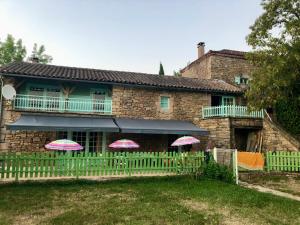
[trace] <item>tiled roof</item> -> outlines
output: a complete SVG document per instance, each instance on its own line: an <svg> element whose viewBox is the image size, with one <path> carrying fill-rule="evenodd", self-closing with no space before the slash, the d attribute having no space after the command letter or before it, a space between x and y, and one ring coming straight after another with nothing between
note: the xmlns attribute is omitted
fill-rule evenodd
<svg viewBox="0 0 300 225"><path fill-rule="evenodd" d="M241 59L246 59L245 56L245 54L248 52L233 50L225 49L217 51L211 50L210 50L202 56L194 61L184 68L179 71L183 72L187 69L208 57L214 55L226 57Z"/></svg>
<svg viewBox="0 0 300 225"><path fill-rule="evenodd" d="M0 68L0 74L4 75L26 77L53 79L63 79L75 81L90 81L103 83L126 84L140 86L147 86L172 89L181 89L198 91L215 92L242 93L241 89L220 80L211 80L187 78L183 77L165 76L161 76L153 74L131 72L117 71L94 69L71 67L41 64L37 63L17 62L6 65Z"/></svg>

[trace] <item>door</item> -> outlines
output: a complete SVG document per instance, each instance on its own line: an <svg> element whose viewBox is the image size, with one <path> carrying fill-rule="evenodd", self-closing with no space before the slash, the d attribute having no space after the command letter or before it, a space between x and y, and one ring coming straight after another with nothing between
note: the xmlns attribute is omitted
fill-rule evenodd
<svg viewBox="0 0 300 225"><path fill-rule="evenodd" d="M104 90L94 90L92 93L93 104L92 102L93 111L98 112L103 112L105 111L105 107L106 91Z"/></svg>

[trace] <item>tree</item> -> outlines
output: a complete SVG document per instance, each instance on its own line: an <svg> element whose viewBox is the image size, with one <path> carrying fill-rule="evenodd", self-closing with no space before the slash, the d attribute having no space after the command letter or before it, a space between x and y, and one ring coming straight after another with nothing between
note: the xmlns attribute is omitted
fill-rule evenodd
<svg viewBox="0 0 300 225"><path fill-rule="evenodd" d="M16 42L12 35L9 34L4 42L1 42L0 40L0 66L15 61L21 61L25 58L26 54L26 50L25 46L23 46L21 38L20 40L19 38Z"/></svg>
<svg viewBox="0 0 300 225"><path fill-rule="evenodd" d="M181 71L175 71L174 69L173 74L175 77L181 77L183 75L179 72Z"/></svg>
<svg viewBox="0 0 300 225"><path fill-rule="evenodd" d="M162 75L166 75L164 73L164 69L162 64L160 61L159 75L164 76Z"/></svg>
<svg viewBox="0 0 300 225"><path fill-rule="evenodd" d="M35 43L33 47L33 50L31 55L28 59L30 60L28 61L34 61L34 59L38 59L38 62L44 64L51 63L53 59L50 55L45 54L46 49L45 49L44 45L39 46Z"/></svg>
<svg viewBox="0 0 300 225"><path fill-rule="evenodd" d="M253 108L260 108L273 107L280 102L292 99L300 99L300 11L300 0L263 0L261 4L264 11L262 15L258 17L254 24L250 27L251 32L247 37L247 42L253 49L253 51L246 56L255 67L250 83L250 87L246 94L249 106Z"/></svg>

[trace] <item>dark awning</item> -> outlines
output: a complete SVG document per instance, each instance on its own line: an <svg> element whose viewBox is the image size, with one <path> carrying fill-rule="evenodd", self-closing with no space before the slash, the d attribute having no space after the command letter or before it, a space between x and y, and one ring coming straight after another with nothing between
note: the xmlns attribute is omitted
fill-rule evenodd
<svg viewBox="0 0 300 225"><path fill-rule="evenodd" d="M115 132L119 132L119 129L114 122L112 118L104 118L82 117L75 117L55 116L33 115L22 115L18 120L11 124L7 124L8 129L15 130L28 130L51 131L96 131Z"/></svg>
<svg viewBox="0 0 300 225"><path fill-rule="evenodd" d="M115 121L122 133L136 133L159 134L171 134L194 135L208 135L208 131L200 128L196 126L192 123L184 121L170 120L154 120L138 119L134 119L117 118Z"/></svg>

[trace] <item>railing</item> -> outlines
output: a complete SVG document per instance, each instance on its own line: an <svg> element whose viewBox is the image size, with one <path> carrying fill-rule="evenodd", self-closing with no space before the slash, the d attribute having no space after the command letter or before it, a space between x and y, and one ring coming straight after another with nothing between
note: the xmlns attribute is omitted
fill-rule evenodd
<svg viewBox="0 0 300 225"><path fill-rule="evenodd" d="M220 117L237 117L256 118L262 118L264 117L264 113L263 110L259 111L252 111L250 112L246 106L241 106L230 105L226 106L221 106L203 107L202 110L202 116L203 118Z"/></svg>
<svg viewBox="0 0 300 225"><path fill-rule="evenodd" d="M23 95L17 95L14 101L14 108L18 110L42 111L70 112L84 112L93 113L112 114L112 100L101 100L86 98L88 99L80 98L69 98L57 97L45 96Z"/></svg>
<svg viewBox="0 0 300 225"><path fill-rule="evenodd" d="M204 156L203 152L191 153L161 152L138 152L134 153L124 152L113 152L99 153L69 152L65 153L57 152L43 152L39 153L4 153L0 154L0 179L23 179L51 177L74 177L99 176L105 176L122 175L127 176L145 174L182 174L196 171L200 168L204 161Z"/></svg>
<svg viewBox="0 0 300 225"><path fill-rule="evenodd" d="M272 151L265 153L266 161L266 165L267 171L276 171L295 172L300 172L300 152L290 152L284 151L270 152Z"/></svg>

